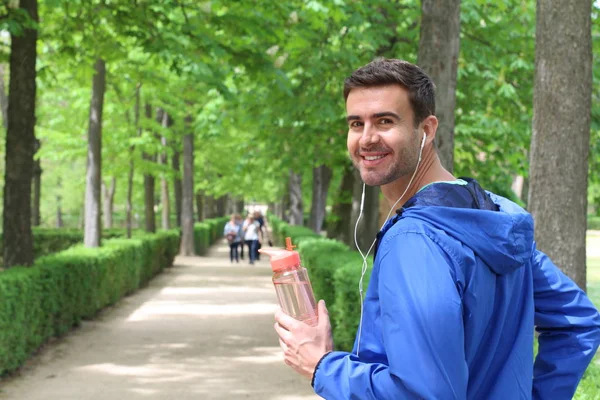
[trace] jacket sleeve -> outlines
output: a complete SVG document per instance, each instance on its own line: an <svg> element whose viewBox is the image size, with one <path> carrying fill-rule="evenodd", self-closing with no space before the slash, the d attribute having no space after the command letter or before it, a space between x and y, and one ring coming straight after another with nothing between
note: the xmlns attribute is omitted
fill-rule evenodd
<svg viewBox="0 0 600 400"><path fill-rule="evenodd" d="M376 284L379 294L380 320L382 340L385 348L387 363L366 363L354 354L339 352L331 352L322 359L315 373L314 386L315 392L328 400L365 399L466 399L468 372L464 351L464 335L461 300L451 272L453 263L449 255L429 237L419 233L400 233L386 241L393 240L394 246L382 245L376 282L371 281L370 286Z"/></svg>
<svg viewBox="0 0 600 400"><path fill-rule="evenodd" d="M533 399L571 399L583 374L595 354L600 342L600 317L597 310L582 290L556 267L546 254L536 250L534 252L532 269L534 290L535 322L536 328L539 333L539 349L534 366Z"/></svg>

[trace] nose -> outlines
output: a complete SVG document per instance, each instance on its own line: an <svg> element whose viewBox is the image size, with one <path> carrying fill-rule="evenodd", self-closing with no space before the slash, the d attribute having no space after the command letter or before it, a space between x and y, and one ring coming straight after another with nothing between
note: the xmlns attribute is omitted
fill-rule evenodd
<svg viewBox="0 0 600 400"><path fill-rule="evenodd" d="M361 147L369 147L374 144L378 143L380 141L380 137L378 132L373 125L369 124L365 124L359 143Z"/></svg>

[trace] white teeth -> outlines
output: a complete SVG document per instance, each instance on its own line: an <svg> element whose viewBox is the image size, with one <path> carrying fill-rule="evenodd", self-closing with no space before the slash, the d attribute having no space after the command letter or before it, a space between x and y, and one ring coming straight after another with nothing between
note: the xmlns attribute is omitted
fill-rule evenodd
<svg viewBox="0 0 600 400"><path fill-rule="evenodd" d="M376 160L385 157L385 155L381 155L379 156L364 156L365 160L370 161Z"/></svg>

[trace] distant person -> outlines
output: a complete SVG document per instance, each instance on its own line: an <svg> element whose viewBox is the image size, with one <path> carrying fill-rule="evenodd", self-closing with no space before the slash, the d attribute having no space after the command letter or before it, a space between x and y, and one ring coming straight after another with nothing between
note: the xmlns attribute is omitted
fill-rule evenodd
<svg viewBox="0 0 600 400"><path fill-rule="evenodd" d="M259 210L255 210L253 213L254 218L256 222L258 222L261 235L264 239L266 230L266 225L265 220L262 214ZM257 246L257 260L260 260L260 252L258 252L258 251L261 247L261 243L260 242L258 246Z"/></svg>
<svg viewBox="0 0 600 400"><path fill-rule="evenodd" d="M255 221L256 219L259 223L261 232L262 232L263 238L266 237L268 241L268 246L273 246L268 230L267 222L260 210L258 210L254 212ZM259 255L260 257L260 252Z"/></svg>
<svg viewBox="0 0 600 400"><path fill-rule="evenodd" d="M254 264L255 260L257 259L256 255L258 254L258 245L261 239L260 227L259 223L255 221L253 215L249 214L246 219L243 226L245 244L248 246L249 264Z"/></svg>
<svg viewBox="0 0 600 400"><path fill-rule="evenodd" d="M238 247L241 241L241 228L236 222L236 218L235 214L232 214L229 222L225 225L224 230L224 235L229 245L230 249L230 258L232 264L234 261L239 264Z"/></svg>
<svg viewBox="0 0 600 400"><path fill-rule="evenodd" d="M240 242L238 243L239 253L240 259L244 260L244 248L245 244L244 237L244 231L243 229L244 221L240 214L235 214L235 222L238 227L239 227L240 237Z"/></svg>
<svg viewBox="0 0 600 400"><path fill-rule="evenodd" d="M584 292L554 265L550 258L535 247L533 219L527 211L507 199L486 191L474 179L457 179L441 164L435 144L438 122L435 112L435 89L431 79L419 66L400 60L378 59L355 71L344 82L348 152L365 185L380 186L392 214L373 241L375 251L373 268L363 305L362 316L352 352L334 351L328 312L323 301L319 301L319 322L316 328L295 320L279 310L275 315L277 331L284 354L285 363L312 381L315 393L328 400L362 399L427 399L486 400L571 399L583 374L600 344L600 315ZM539 334L539 353L533 358L534 326Z"/></svg>

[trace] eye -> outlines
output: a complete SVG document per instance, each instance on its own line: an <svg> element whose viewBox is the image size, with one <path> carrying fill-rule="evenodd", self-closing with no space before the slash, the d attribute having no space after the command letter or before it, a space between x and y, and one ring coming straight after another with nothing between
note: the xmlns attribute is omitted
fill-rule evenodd
<svg viewBox="0 0 600 400"><path fill-rule="evenodd" d="M355 129L353 128L358 128L363 126L363 123L360 121L353 121L351 123L350 121L349 127Z"/></svg>
<svg viewBox="0 0 600 400"><path fill-rule="evenodd" d="M380 120L379 119L379 124L385 125L386 124L391 124L394 122L390 119L388 118L384 118Z"/></svg>

